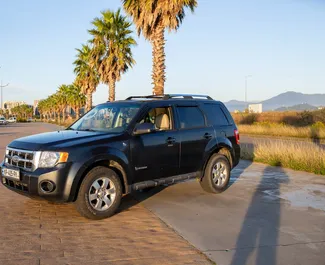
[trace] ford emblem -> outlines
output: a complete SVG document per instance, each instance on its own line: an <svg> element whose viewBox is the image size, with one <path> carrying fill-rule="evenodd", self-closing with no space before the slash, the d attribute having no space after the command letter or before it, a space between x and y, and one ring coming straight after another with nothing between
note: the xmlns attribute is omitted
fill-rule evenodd
<svg viewBox="0 0 325 265"><path fill-rule="evenodd" d="M17 155L12 157L12 162L17 163L21 160L20 159Z"/></svg>

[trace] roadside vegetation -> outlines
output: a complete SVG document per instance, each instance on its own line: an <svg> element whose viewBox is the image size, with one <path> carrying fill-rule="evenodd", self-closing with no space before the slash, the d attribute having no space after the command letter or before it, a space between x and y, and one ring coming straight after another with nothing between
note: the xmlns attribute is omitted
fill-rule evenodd
<svg viewBox="0 0 325 265"><path fill-rule="evenodd" d="M303 138L318 139L325 139L325 125L319 122L311 126L301 127L297 127L280 124L260 123L256 123L252 125L238 125L239 130L241 134L254 135L262 135L266 136L285 137Z"/></svg>
<svg viewBox="0 0 325 265"><path fill-rule="evenodd" d="M285 141L277 141L275 142L270 140L269 142L257 144L253 147L249 145L241 145L241 158L254 161L268 164L274 166L280 166L297 170L309 172L317 174L325 175L325 149L320 146L316 145L305 146L307 145L298 142L294 143Z"/></svg>
<svg viewBox="0 0 325 265"><path fill-rule="evenodd" d="M321 109L323 110L296 112L267 112L259 114L249 114L245 113L239 114L232 114L234 119L238 125L239 130L241 134L260 135L274 136L281 137L281 136L288 137L319 139L325 139L325 109Z"/></svg>
<svg viewBox="0 0 325 265"><path fill-rule="evenodd" d="M4 116L8 120L10 116L14 116L17 118L17 122L27 122L27 119L33 116L33 109L31 106L24 104L25 105L20 105L15 107L11 109L11 114L10 114L8 109L5 110L1 109L0 110L0 116Z"/></svg>

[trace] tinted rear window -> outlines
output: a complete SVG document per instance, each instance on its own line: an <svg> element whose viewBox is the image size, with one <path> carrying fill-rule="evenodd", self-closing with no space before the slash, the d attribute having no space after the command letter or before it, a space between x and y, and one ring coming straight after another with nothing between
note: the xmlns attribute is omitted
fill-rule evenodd
<svg viewBox="0 0 325 265"><path fill-rule="evenodd" d="M208 120L209 125L215 125L220 126L229 125L228 119L226 117L220 106L221 105L213 104L203 104L202 108L205 113Z"/></svg>
<svg viewBox="0 0 325 265"><path fill-rule="evenodd" d="M180 123L180 128L183 129L187 129L192 128L201 127L205 126L205 122L204 117L201 111L196 107L177 107Z"/></svg>

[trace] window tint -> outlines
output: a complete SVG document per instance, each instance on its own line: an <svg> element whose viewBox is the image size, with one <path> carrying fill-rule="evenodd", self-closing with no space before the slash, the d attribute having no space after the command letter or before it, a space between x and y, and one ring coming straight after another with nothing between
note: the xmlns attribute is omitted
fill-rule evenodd
<svg viewBox="0 0 325 265"><path fill-rule="evenodd" d="M177 107L180 121L180 125L181 129L186 129L190 128L201 127L205 126L205 122L204 117L201 111L196 107Z"/></svg>
<svg viewBox="0 0 325 265"><path fill-rule="evenodd" d="M224 113L218 104L204 104L202 107L202 108L205 113L208 120L209 125L216 125L220 126L227 125L229 124L227 119Z"/></svg>

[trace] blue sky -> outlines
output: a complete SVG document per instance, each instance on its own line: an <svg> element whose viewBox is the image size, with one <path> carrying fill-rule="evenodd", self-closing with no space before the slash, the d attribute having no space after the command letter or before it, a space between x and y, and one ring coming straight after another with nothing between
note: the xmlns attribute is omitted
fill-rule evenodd
<svg viewBox="0 0 325 265"><path fill-rule="evenodd" d="M287 91L294 91L308 93L325 93L325 0L319 0L198 0L199 5L194 14L188 14L183 24L177 33L166 34L166 51L167 79L165 93L193 93L208 94L216 99L227 101L231 99L244 100L244 75L253 75L248 81L248 100L262 100ZM116 10L120 6L121 0L9 0L0 0L0 79L11 84L4 91L4 100L24 100L31 104L34 99L46 98L49 94L54 93L61 83L71 83L74 79L72 63L76 54L75 49L90 38L86 30L91 28L91 20L106 9ZM151 45L142 38L137 37L138 45L134 50L134 56L137 62L134 68L127 73L117 85L117 99L122 99L133 94L151 94ZM108 93L107 85L100 85L94 95L94 104L106 101Z"/></svg>

